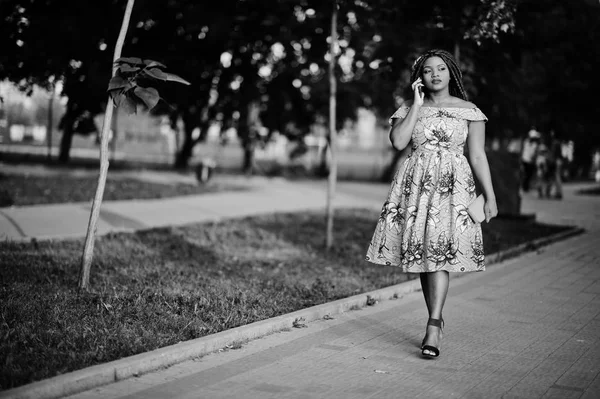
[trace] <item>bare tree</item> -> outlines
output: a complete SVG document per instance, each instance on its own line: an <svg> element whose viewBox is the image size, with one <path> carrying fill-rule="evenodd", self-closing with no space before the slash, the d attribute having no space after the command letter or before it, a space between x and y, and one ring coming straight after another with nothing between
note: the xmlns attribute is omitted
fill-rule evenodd
<svg viewBox="0 0 600 399"><path fill-rule="evenodd" d="M51 88L48 107L47 134L47 161L50 162L51 160L52 142L53 128L54 120L53 115L54 101L56 94L56 85L54 81Z"/></svg>
<svg viewBox="0 0 600 399"><path fill-rule="evenodd" d="M98 184L92 206L87 232L81 263L79 286L80 290L86 290L89 285L90 268L92 260L98 220L105 187L109 163L108 154L109 156L108 145L109 134L114 107L113 101L109 96L104 117L101 135L100 156L100 168L98 180ZM112 72L113 77L116 75L117 69L116 61L120 58L135 0L128 0L123 19L120 31L116 44L113 57L114 62Z"/></svg>
<svg viewBox="0 0 600 399"><path fill-rule="evenodd" d="M336 102L337 82L335 74L336 59L336 55L338 43L337 28L338 6L337 0L333 0L331 23L331 41L330 45L329 74L330 91L329 106L329 140L330 164L328 180L327 203L326 214L327 212L326 241L326 248L332 248L333 242L334 205L333 205L337 175L336 142Z"/></svg>

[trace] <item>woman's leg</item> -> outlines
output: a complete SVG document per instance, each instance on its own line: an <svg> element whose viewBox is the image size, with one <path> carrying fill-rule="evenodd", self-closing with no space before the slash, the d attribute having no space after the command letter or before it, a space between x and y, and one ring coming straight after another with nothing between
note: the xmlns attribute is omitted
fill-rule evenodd
<svg viewBox="0 0 600 399"><path fill-rule="evenodd" d="M430 300L430 293L428 280L427 275L431 273L420 273L420 283L421 281L422 290L426 304L427 310L429 315L431 315Z"/></svg>
<svg viewBox="0 0 600 399"><path fill-rule="evenodd" d="M427 286L429 294L429 298L428 305L430 318L437 319L441 319L443 307L447 296L449 284L449 273L445 271L437 271L439 272L426 273ZM428 325L425 341L425 345L430 345L439 348L440 346L441 334L441 329L434 326Z"/></svg>
<svg viewBox="0 0 600 399"><path fill-rule="evenodd" d="M420 273L420 280L425 301L429 317L433 317L432 314L432 308L431 303L433 302L436 295L430 288L431 284L429 280L434 273ZM442 313L439 318L443 320ZM446 294L448 288L446 286ZM444 295L444 302L445 300L445 293ZM435 272L438 273L442 273L442 272ZM443 302L442 307L443 309ZM448 272L443 272L444 273Z"/></svg>

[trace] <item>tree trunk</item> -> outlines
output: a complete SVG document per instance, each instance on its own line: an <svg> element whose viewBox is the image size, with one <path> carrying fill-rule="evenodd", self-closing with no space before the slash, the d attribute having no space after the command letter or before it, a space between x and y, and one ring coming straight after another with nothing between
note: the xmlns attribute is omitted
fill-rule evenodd
<svg viewBox="0 0 600 399"><path fill-rule="evenodd" d="M202 120L199 127L200 129L200 134L198 138L195 143L203 142L206 141L206 140L210 126L212 121L209 119L205 119L207 120Z"/></svg>
<svg viewBox="0 0 600 399"><path fill-rule="evenodd" d="M173 144L174 146L172 154L168 154L173 156L173 167L175 168L178 163L180 143L179 142L179 138L180 134L179 129L179 122L180 114L177 110L169 114L170 127L173 135ZM168 149L171 149L170 145Z"/></svg>
<svg viewBox="0 0 600 399"><path fill-rule="evenodd" d="M457 6L453 8L451 26L451 34L454 42L453 45L453 54L457 64L460 69L460 42L461 42L464 30L462 23L463 15L463 11L461 6Z"/></svg>
<svg viewBox="0 0 600 399"><path fill-rule="evenodd" d="M189 165L189 161L192 156L194 147L197 141L193 139L192 135L194 130L197 126L197 121L196 114L187 112L183 116L183 122L184 136L183 143L180 149L177 153L175 164L175 169L183 170L187 169Z"/></svg>
<svg viewBox="0 0 600 399"><path fill-rule="evenodd" d="M183 143L180 150L177 153L175 164L175 169L182 170L187 169L189 165L189 161L192 155L195 142L192 137L192 133L193 129L188 128L187 123L184 128L185 132Z"/></svg>
<svg viewBox="0 0 600 399"><path fill-rule="evenodd" d="M255 153L254 148L254 144L250 140L244 145L243 152L243 170L246 175L253 175L254 171L254 155Z"/></svg>
<svg viewBox="0 0 600 399"><path fill-rule="evenodd" d="M380 179L381 182L390 183L396 172L406 159L412 150L410 146L409 146L403 150L399 151L394 149L394 153L393 158L389 165L385 169Z"/></svg>
<svg viewBox="0 0 600 399"><path fill-rule="evenodd" d="M53 112L55 92L55 85L54 83L50 95L48 112L47 129L47 160L49 163L52 159L52 139L53 131L54 117Z"/></svg>
<svg viewBox="0 0 600 399"><path fill-rule="evenodd" d="M393 157L390 163L384 170L380 178L380 181L385 183L389 183L393 177L397 168L398 163L402 155L402 152L395 149L394 150Z"/></svg>
<svg viewBox="0 0 600 399"><path fill-rule="evenodd" d="M458 65L460 66L460 39L456 39L454 45L454 57Z"/></svg>
<svg viewBox="0 0 600 399"><path fill-rule="evenodd" d="M101 135L100 158L100 170L98 180L98 184L92 206L82 258L80 273L79 286L79 290L87 290L89 286L90 271L93 255L94 245L98 219L106 181L109 163L108 139L114 107L113 102L109 95L107 103ZM120 32L116 44L113 57L112 76L115 75L117 67L114 61L121 57L121 52L125 39L133 7L135 0L128 0L124 15Z"/></svg>
<svg viewBox="0 0 600 399"><path fill-rule="evenodd" d="M110 141L110 156L111 162L115 160L117 146L117 142L119 135L119 111L116 107L113 112L113 119L111 124L112 126L112 137Z"/></svg>
<svg viewBox="0 0 600 399"><path fill-rule="evenodd" d="M319 154L320 156L319 165L316 172L318 177L324 177L329 176L330 169L329 168L327 156L329 145L328 143L321 148L320 149ZM329 140L326 141L329 142Z"/></svg>
<svg viewBox="0 0 600 399"><path fill-rule="evenodd" d="M254 159L256 139L256 133L249 122L250 110L252 103L248 103L245 107L241 107L239 121L237 126L238 132L238 137L240 137L243 151L243 161L242 170L247 175L252 175L254 172Z"/></svg>
<svg viewBox="0 0 600 399"><path fill-rule="evenodd" d="M64 119L61 123L62 127L62 134L58 159L59 164L67 164L70 159L70 151L72 143L74 132L74 124L76 119L73 115L73 111L67 110L67 114L63 116Z"/></svg>
<svg viewBox="0 0 600 399"><path fill-rule="evenodd" d="M337 42L337 19L338 9L337 0L333 0L333 6L331 22L331 38L330 49L329 72L330 93L329 106L329 139L330 163L330 168L328 180L327 203L326 211L327 215L326 238L325 246L329 249L333 246L333 229L334 207L333 205L337 175L336 144L336 101L337 83L335 73Z"/></svg>

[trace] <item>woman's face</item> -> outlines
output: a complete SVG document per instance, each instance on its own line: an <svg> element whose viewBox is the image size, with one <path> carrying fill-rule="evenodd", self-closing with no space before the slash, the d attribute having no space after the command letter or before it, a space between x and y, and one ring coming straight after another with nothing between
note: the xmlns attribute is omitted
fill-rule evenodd
<svg viewBox="0 0 600 399"><path fill-rule="evenodd" d="M426 60L423 66L423 83L428 90L432 92L438 92L448 87L450 82L450 73L447 65L440 57L432 56Z"/></svg>

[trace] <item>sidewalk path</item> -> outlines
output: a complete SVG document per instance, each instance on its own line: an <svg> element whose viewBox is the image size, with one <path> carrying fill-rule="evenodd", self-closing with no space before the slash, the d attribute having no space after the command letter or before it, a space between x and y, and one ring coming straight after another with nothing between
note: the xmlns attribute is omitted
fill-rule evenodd
<svg viewBox="0 0 600 399"><path fill-rule="evenodd" d="M97 231L98 236L113 232L219 220L223 218L248 216L274 212L313 210L325 210L327 182L323 180L307 181L290 181L280 178L251 177L220 175L217 180L228 185L248 188L243 191L238 190L162 199L117 201L103 201ZM85 237L91 210L91 202L0 208L0 240L22 240ZM588 229L600 224L600 207L593 205L598 204L600 197L574 195L575 191L591 184L575 185L565 185L565 201L538 200L533 196L523 197L523 213L536 213L538 221L562 224L579 224ZM379 210L389 189L389 184L356 182L338 182L334 203L336 207L363 207ZM166 171L132 171L112 172L112 176L118 176L165 184L183 183L196 184L193 175ZM7 173L24 172L24 167L29 174L55 174L60 172L40 167L2 165ZM97 174L94 170L82 169L68 172L74 175ZM556 218L555 212L562 216Z"/></svg>
<svg viewBox="0 0 600 399"><path fill-rule="evenodd" d="M239 176L221 176L219 181L248 189L160 199L116 201L103 201L97 229L98 235L119 231L133 231L139 229L212 221L224 218L241 217L276 212L324 209L326 202L326 187L324 182L318 181L291 182L280 178L247 178ZM91 202L66 204L42 205L0 208L0 240L19 240L85 237L91 209ZM164 183L175 182L189 182L190 176L168 173L146 171L135 173L128 172L123 174L147 181ZM341 191L336 194L335 205L341 207L371 207L375 204L371 199L367 199ZM377 202L377 207L381 207L381 198Z"/></svg>

